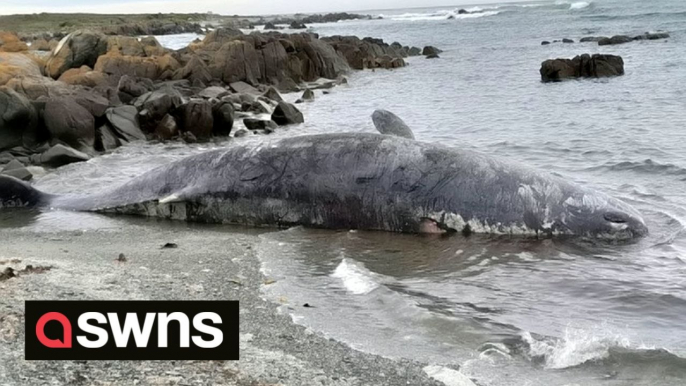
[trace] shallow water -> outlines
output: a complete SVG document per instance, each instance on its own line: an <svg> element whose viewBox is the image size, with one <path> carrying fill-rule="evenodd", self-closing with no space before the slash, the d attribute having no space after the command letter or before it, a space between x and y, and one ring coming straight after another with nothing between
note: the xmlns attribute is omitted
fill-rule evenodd
<svg viewBox="0 0 686 386"><path fill-rule="evenodd" d="M386 19L314 25L314 30L323 35L346 34L378 37L417 46L432 44L445 50L440 60L409 59L410 66L393 71L359 72L349 75L350 85L336 88L327 96L318 91L316 102L301 104L307 123L278 131L277 136L327 132L374 131L369 115L377 108L387 108L404 118L419 140L470 148L501 158L525 163L620 197L640 209L650 228L651 236L634 243L618 245L597 244L575 240L528 240L477 236L438 238L370 232L316 231L299 228L263 235L258 248L267 274L278 281L264 290L300 323L363 350L393 357L409 357L435 364L460 365L461 371L483 385L682 385L686 383L686 248L686 149L686 92L683 85L686 80L686 4L679 0L637 1L543 2L480 8L483 12L464 17L451 7L376 12ZM220 142L207 145L135 144L84 164L70 165L40 179L37 187L55 193L90 192L122 182L175 159L229 143ZM618 78L541 84L538 70L543 59L598 52L622 55L627 75ZM124 226L125 218L53 212L36 214L28 221L11 224L37 230L59 227L87 228ZM636 34L667 29L672 38L605 47L590 43L540 45L540 41L593 35ZM177 45L196 37L166 37L165 45Z"/></svg>

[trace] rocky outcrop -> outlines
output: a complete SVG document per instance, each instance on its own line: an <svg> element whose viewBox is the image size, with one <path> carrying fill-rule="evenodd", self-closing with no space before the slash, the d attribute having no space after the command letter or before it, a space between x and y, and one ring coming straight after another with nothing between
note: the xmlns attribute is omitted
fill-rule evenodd
<svg viewBox="0 0 686 386"><path fill-rule="evenodd" d="M583 55L574 57L573 59L557 59L547 60L543 62L540 70L541 77L543 82L561 81L565 79L580 78L596 78L624 75L624 64L622 58L618 56L595 54L592 56L585 54Z"/></svg>
<svg viewBox="0 0 686 386"><path fill-rule="evenodd" d="M28 46L22 41L19 38L15 33L9 32L0 31L0 52L14 53L19 52L23 52L28 50Z"/></svg>
<svg viewBox="0 0 686 386"><path fill-rule="evenodd" d="M0 86L7 84L10 80L26 76L33 76L42 77L41 67L33 60L24 54L18 53L10 53L0 52Z"/></svg>
<svg viewBox="0 0 686 386"><path fill-rule="evenodd" d="M629 43L634 41L649 40L658 40L670 38L670 34L666 32L647 32L643 34L635 36L621 35L616 35L611 37L599 36L590 36L582 38L579 42L597 42L600 46L624 44Z"/></svg>
<svg viewBox="0 0 686 386"><path fill-rule="evenodd" d="M181 131L192 133L197 139L206 139L211 137L213 130L213 114L211 102L204 100L192 100L180 107L179 118L181 129Z"/></svg>
<svg viewBox="0 0 686 386"><path fill-rule="evenodd" d="M93 68L99 56L106 53L108 44L106 38L101 34L89 31L77 31L66 36L59 44L49 57L46 63L45 71L48 76L57 79L66 71L72 68L79 68L84 65Z"/></svg>
<svg viewBox="0 0 686 386"><path fill-rule="evenodd" d="M99 71L93 71L89 66L83 66L78 69L74 68L66 71L60 76L58 80L70 85L78 85L92 88L105 86L109 84L109 79L107 74Z"/></svg>
<svg viewBox="0 0 686 386"><path fill-rule="evenodd" d="M409 48L405 49L401 47L389 45L379 39L366 38L360 39L354 36L333 36L322 40L332 45L340 55L344 57L349 65L354 69L360 70L368 68L384 68L388 69L406 66L403 58L409 55Z"/></svg>
<svg viewBox="0 0 686 386"><path fill-rule="evenodd" d="M19 146L32 147L36 141L36 130L38 122L38 118L37 113L34 107L27 98L19 94L14 90L4 87L0 87L0 151L13 148Z"/></svg>

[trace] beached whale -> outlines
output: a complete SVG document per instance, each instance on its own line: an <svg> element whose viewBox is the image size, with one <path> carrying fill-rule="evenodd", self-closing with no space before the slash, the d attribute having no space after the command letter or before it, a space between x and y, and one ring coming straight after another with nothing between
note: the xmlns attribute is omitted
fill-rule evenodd
<svg viewBox="0 0 686 386"><path fill-rule="evenodd" d="M511 162L502 162L477 152L373 133L347 133L299 136L260 143L245 143L192 156L148 172L119 187L88 196L57 196L45 194L14 178L0 176L0 203L6 206L33 206L73 210L131 214L203 222L289 227L299 225L322 228L379 230L403 232L449 232L533 235L537 236L574 235L595 238L628 239L646 235L648 230L639 213L628 204L598 192Z"/></svg>

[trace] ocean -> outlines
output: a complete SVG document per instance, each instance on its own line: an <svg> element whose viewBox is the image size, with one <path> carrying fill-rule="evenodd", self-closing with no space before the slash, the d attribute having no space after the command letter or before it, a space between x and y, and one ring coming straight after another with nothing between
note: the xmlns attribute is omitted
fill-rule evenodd
<svg viewBox="0 0 686 386"><path fill-rule="evenodd" d="M465 385L443 367L457 368L477 385L686 385L686 92L686 3L682 0L601 0L573 2L553 1L393 10L364 11L384 18L311 25L318 34L371 36L412 46L434 45L444 50L440 59L411 58L403 69L353 72L348 84L332 89L328 96L317 91L316 102L299 105L307 122L276 131L275 136L338 132L374 132L370 114L379 107L395 112L413 129L418 140L471 149L505 160L523 163L621 198L640 210L652 232L648 237L632 243L613 244L576 240L538 240L476 236L433 237L366 232L297 229L264 231L257 246L264 272L277 282L264 288L264 295L278 303L287 298L289 302L280 308L298 324L363 351L394 358L408 358L428 364L427 372ZM154 167L193 153L228 145L230 141L196 145L138 143L83 164L73 164L38 179L36 187L54 193L94 191L127 180ZM622 55L627 73L622 77L541 84L540 63L548 58L570 58L583 52ZM121 222L99 215L49 212L40 215L27 229L106 229ZM636 35L662 29L672 35L667 39L608 46L578 42L584 36ZM194 35L159 37L164 46L179 48L194 39ZM573 44L540 45L542 40L573 39ZM261 141L258 136L235 141ZM459 7L476 13L458 14Z"/></svg>

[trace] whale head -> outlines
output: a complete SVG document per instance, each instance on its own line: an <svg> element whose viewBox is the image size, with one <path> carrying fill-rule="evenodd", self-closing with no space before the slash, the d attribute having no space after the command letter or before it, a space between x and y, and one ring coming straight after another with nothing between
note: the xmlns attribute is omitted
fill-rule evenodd
<svg viewBox="0 0 686 386"><path fill-rule="evenodd" d="M648 234L648 228L640 213L630 205L617 199L598 192L587 191L579 195L570 196L563 204L565 208L563 222L568 230L573 234L587 236L598 239L626 240L643 237Z"/></svg>

